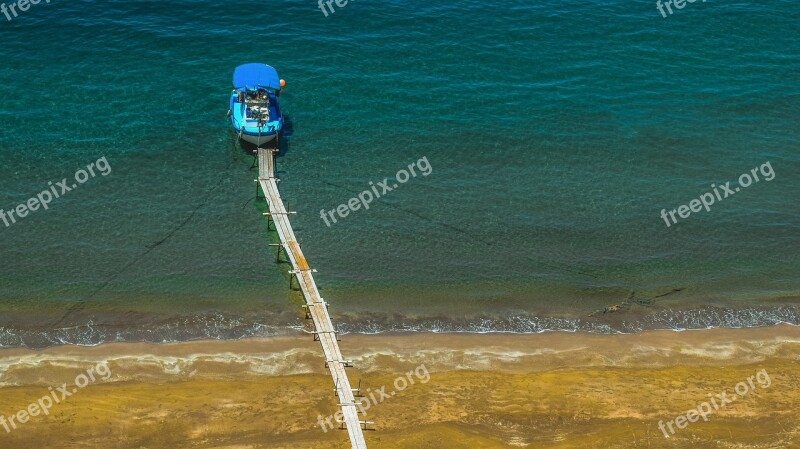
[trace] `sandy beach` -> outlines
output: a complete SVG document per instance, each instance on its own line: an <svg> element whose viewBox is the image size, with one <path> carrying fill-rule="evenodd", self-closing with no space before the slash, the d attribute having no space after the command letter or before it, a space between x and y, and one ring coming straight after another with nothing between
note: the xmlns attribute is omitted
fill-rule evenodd
<svg viewBox="0 0 800 449"><path fill-rule="evenodd" d="M367 417L376 431L366 433L370 447L393 448L800 448L800 368L800 327L780 326L750 329L720 329L681 332L661 331L624 335L549 333L528 335L506 334L407 334L343 337L343 352L353 361L352 379L361 379ZM0 448L32 448L348 448L346 432L324 429L324 420L336 411L336 400L317 345L308 335L278 338L158 344L117 343L91 347L58 346L41 351L14 349L0 350L0 412L7 421L13 414L16 428L0 429ZM735 399L706 415L679 428L675 419L722 392ZM44 397L58 398L45 415L36 405ZM673 421L673 432L659 430L659 422ZM23 410L32 411L22 424L16 415ZM68 397L59 391L66 382Z"/></svg>

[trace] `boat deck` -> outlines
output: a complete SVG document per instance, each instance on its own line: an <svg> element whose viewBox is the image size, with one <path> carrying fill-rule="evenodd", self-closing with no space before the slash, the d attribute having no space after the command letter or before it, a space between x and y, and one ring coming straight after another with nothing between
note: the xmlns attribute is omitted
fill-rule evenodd
<svg viewBox="0 0 800 449"><path fill-rule="evenodd" d="M314 339L319 340L323 350L327 367L330 373L343 415L343 424L348 432L353 449L367 449L366 445L360 419L355 396L345 369L350 364L343 359L338 343L337 335L327 309L327 304L321 297L313 277L313 273L297 241L289 219L289 213L286 209L279 192L275 170L274 150L258 148L259 175L258 182L268 202L270 212L266 215L274 224L280 239L280 244L293 268L290 275L296 278L306 303L304 306L315 327Z"/></svg>

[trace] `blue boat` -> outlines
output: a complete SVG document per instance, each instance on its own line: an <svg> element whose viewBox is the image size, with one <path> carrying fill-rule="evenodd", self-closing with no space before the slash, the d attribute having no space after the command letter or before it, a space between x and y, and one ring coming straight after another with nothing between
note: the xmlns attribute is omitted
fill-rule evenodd
<svg viewBox="0 0 800 449"><path fill-rule="evenodd" d="M277 71L269 65L257 63L248 63L236 68L233 75L233 89L230 100L230 107L229 114L233 127L241 139L259 146L263 144L274 140L277 147L283 127L283 117L280 110L278 99L285 82L279 78Z"/></svg>

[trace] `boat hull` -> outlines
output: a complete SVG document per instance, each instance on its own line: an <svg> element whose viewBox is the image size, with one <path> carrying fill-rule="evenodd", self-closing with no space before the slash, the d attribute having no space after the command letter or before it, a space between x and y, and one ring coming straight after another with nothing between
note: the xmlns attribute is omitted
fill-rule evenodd
<svg viewBox="0 0 800 449"><path fill-rule="evenodd" d="M242 132L241 139L247 142L251 143L255 145L261 145L269 142L274 140L277 134L266 135L262 134L261 136L253 136L243 133Z"/></svg>
<svg viewBox="0 0 800 449"><path fill-rule="evenodd" d="M239 102L236 90L230 100L230 109L229 113L231 120L232 127L242 140L255 145L261 145L276 140L283 127L283 119L278 102L277 98L274 93L270 93L269 112L267 121L265 122L254 119L249 114L249 106ZM248 110L248 114L244 113Z"/></svg>

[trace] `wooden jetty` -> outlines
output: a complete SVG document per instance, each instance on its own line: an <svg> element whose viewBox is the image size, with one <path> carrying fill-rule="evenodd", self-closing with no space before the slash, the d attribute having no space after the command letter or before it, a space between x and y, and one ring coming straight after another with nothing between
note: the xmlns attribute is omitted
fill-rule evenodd
<svg viewBox="0 0 800 449"><path fill-rule="evenodd" d="M337 335L327 309L327 304L320 295L313 277L315 270L311 269L300 248L289 220L290 212L286 210L278 190L278 180L275 175L275 154L278 150L262 148L258 148L259 184L268 202L269 212L264 214L269 222L273 223L280 239L278 251L284 253L294 269L290 271L290 288L296 279L305 300L306 317L312 320L315 329L313 338L320 342L333 383L335 393L338 398L343 418L339 423L348 431L352 449L366 449L363 430L367 429L368 422L359 420L359 410L355 392L360 393L352 388L345 368L351 366L350 362L343 359L338 343Z"/></svg>

